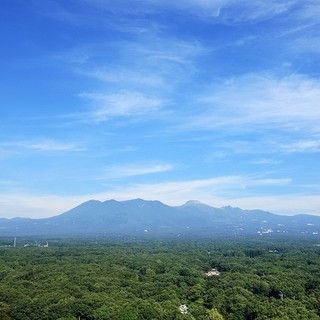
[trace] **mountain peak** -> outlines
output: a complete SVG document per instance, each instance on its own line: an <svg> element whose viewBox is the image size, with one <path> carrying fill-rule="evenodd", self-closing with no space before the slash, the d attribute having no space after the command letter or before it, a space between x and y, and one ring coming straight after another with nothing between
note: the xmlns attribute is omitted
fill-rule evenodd
<svg viewBox="0 0 320 320"><path fill-rule="evenodd" d="M280 216L260 210L243 210L239 208L227 206L220 208L215 208L196 200L190 200L181 206L168 206L157 200L145 200L139 199L117 201L113 199L105 201L90 200L60 215L50 218L34 220L30 219L0 219L0 226L1 234L18 236L23 235L48 235L52 236L61 235L105 235L126 234L139 235L144 234L144 230L149 230L149 235L173 235L177 234L192 235L246 235L281 234L310 235L310 237L318 237L320 233L320 217L314 216Z"/></svg>
<svg viewBox="0 0 320 320"><path fill-rule="evenodd" d="M184 205L186 206L189 205L195 205L204 204L202 203L198 200L189 200L187 201L186 202Z"/></svg>

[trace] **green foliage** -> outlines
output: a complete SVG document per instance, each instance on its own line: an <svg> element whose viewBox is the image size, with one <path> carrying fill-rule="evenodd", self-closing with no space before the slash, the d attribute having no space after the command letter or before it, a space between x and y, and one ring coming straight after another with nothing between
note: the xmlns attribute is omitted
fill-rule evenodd
<svg viewBox="0 0 320 320"><path fill-rule="evenodd" d="M220 312L216 309L215 308L207 311L208 315L208 319L211 320L224 320L224 318Z"/></svg>
<svg viewBox="0 0 320 320"><path fill-rule="evenodd" d="M320 248L311 242L285 241L233 241L229 240L169 241L108 241L99 239L82 242L57 240L48 248L30 247L0 248L0 319L7 320L122 320L180 320L220 320L309 319L320 319ZM221 272L220 276L206 277L205 272L215 266ZM185 304L189 307L187 315L179 311L180 304Z"/></svg>

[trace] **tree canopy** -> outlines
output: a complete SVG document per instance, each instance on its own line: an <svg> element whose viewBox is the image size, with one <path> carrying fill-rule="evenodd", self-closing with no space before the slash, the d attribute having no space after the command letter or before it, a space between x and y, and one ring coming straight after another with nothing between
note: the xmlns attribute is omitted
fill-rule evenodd
<svg viewBox="0 0 320 320"><path fill-rule="evenodd" d="M320 247L311 241L249 240L227 240L223 239L193 240L115 240L96 239L84 241L64 240L49 240L49 247L29 246L18 245L14 247L2 246L0 250L0 320L85 320L182 319L216 320L267 319L320 319ZM213 267L220 271L220 275L208 276L204 274ZM179 308L184 303L188 308L188 313L182 313ZM26 239L22 243L26 243L30 240Z"/></svg>

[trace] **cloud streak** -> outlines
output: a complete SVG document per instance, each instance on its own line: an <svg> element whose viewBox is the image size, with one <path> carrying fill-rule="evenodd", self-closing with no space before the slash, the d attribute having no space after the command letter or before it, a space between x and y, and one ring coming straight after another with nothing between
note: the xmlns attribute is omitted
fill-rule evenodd
<svg viewBox="0 0 320 320"><path fill-rule="evenodd" d="M104 169L101 179L116 179L137 176L146 175L160 173L169 171L173 169L173 166L169 164L159 164L151 165L146 164L142 165L130 165L114 166L110 166Z"/></svg>
<svg viewBox="0 0 320 320"><path fill-rule="evenodd" d="M250 74L243 76L230 79L220 84L215 84L210 87L199 97L194 101L194 106L201 107L203 111L187 120L185 126L191 129L214 129L223 127L232 130L261 128L267 129L274 128L285 130L319 132L320 114L319 104L320 98L320 81L301 75L294 75L290 77L279 78L271 75L257 74Z"/></svg>
<svg viewBox="0 0 320 320"><path fill-rule="evenodd" d="M283 145L281 149L285 152L290 153L319 153L320 151L320 139L316 139L318 140L301 140L296 142Z"/></svg>
<svg viewBox="0 0 320 320"><path fill-rule="evenodd" d="M71 143L50 139L37 139L39 140L27 141L27 140L8 142L4 143L0 143L0 145L6 149L12 150L16 152L27 150L42 152L77 152L82 151L85 149L77 143L69 142Z"/></svg>
<svg viewBox="0 0 320 320"><path fill-rule="evenodd" d="M105 12L119 10L124 14L129 14L133 15L139 13L152 14L157 10L172 10L199 17L215 19L222 18L226 21L231 21L236 22L243 21L262 20L271 18L285 12L293 5L299 3L299 0L294 0L290 1L284 0L278 1L274 0L266 2L262 0L258 0L254 2L247 0L241 2L234 0L178 0L173 2L168 0L159 1L157 0L138 0L136 3L132 1L117 1L117 3L107 3L97 0L87 2L90 4L104 10Z"/></svg>
<svg viewBox="0 0 320 320"><path fill-rule="evenodd" d="M122 93L114 94L90 93L81 94L81 97L91 100L91 102L94 106L93 111L89 114L94 120L99 122L108 120L113 117L122 116L140 116L146 114L150 114L157 111L161 109L164 103L159 99L155 97L151 97L146 95L139 92L120 92Z"/></svg>

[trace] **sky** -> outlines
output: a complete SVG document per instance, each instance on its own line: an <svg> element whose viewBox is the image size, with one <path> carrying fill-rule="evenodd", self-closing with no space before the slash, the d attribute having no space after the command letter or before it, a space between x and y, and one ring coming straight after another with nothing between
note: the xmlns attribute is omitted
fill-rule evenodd
<svg viewBox="0 0 320 320"><path fill-rule="evenodd" d="M320 2L316 0L100 0L1 0L0 21L1 38L0 171L0 217L23 217L42 218L60 214L90 199L104 201L109 199L124 200L138 198L158 200L174 207L192 199L217 207L229 205L246 209L258 208L280 214L320 214Z"/></svg>

